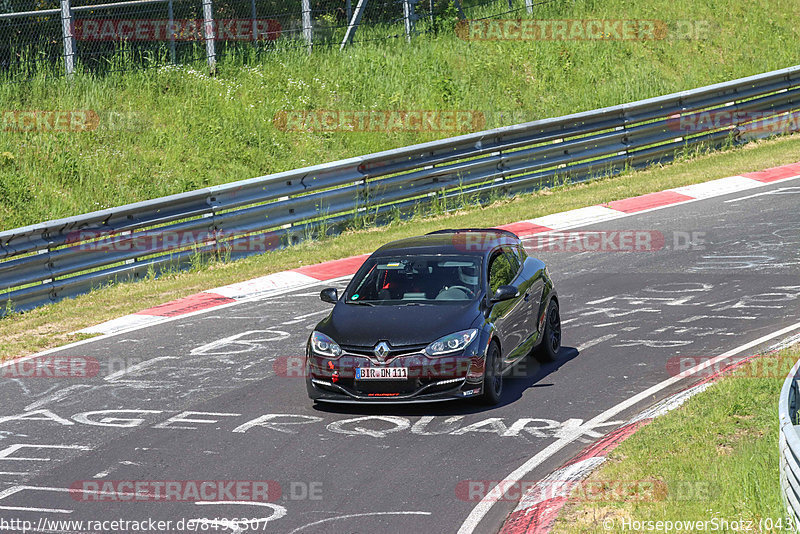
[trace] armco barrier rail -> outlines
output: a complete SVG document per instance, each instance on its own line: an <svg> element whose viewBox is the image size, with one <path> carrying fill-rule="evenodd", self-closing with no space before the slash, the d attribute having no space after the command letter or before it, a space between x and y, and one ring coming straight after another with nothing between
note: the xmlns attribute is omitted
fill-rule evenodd
<svg viewBox="0 0 800 534"><path fill-rule="evenodd" d="M796 426L798 402L798 379L800 379L800 360L793 367L784 383L780 394L779 405L779 420L780 428L779 437L780 459L780 482L783 500L789 516L794 522L794 529L800 528L800 425Z"/></svg>
<svg viewBox="0 0 800 534"><path fill-rule="evenodd" d="M431 202L453 202L530 190L565 179L575 182L668 160L687 148L702 145L717 146L775 134L753 117L776 117L800 108L800 66L632 103L469 134L241 181L0 232L0 307L19 310L76 295L113 280L140 277L148 272L187 266L199 252L227 252L239 256L293 243L312 233L331 232L360 217L372 220L391 217ZM705 110L705 122L724 119L708 129L684 129L681 119ZM203 235L202 241L186 241L185 237ZM251 235L267 233L264 240Z"/></svg>

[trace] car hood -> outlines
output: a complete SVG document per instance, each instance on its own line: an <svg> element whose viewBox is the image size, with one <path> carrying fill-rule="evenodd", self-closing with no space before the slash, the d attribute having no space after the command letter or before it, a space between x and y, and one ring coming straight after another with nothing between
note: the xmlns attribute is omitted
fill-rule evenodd
<svg viewBox="0 0 800 534"><path fill-rule="evenodd" d="M329 336L340 345L372 347L379 341L386 341L393 346L428 344L447 334L470 328L480 313L478 301L464 304L397 306L380 305L372 307L346 304L340 300L329 316L318 324L317 330Z"/></svg>

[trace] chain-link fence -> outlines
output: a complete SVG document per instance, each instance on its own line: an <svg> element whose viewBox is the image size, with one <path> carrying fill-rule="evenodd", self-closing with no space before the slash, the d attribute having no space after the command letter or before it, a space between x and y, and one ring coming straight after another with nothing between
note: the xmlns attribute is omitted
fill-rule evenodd
<svg viewBox="0 0 800 534"><path fill-rule="evenodd" d="M47 66L54 72L71 74L77 70L106 71L173 63L178 64L203 60L213 71L219 58L229 54L248 56L281 49L305 49L311 52L314 48L335 46L343 48L351 43L392 39L411 39L420 33L434 33L445 27L452 27L459 18L485 18L521 10L532 11L532 0L128 0L102 4L93 0L0 0L0 70L25 77Z"/></svg>

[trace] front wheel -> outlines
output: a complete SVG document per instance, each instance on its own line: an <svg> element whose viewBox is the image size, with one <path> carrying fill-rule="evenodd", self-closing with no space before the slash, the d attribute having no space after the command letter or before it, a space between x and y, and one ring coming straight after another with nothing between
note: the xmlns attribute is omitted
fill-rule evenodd
<svg viewBox="0 0 800 534"><path fill-rule="evenodd" d="M493 340L487 350L483 386L482 403L489 405L494 405L498 404L502 395L503 384L502 367L502 361L498 345Z"/></svg>
<svg viewBox="0 0 800 534"><path fill-rule="evenodd" d="M537 349L537 357L543 361L552 361L557 358L561 345L561 325L559 308L556 300L551 300L546 311L545 327L542 336L542 340Z"/></svg>

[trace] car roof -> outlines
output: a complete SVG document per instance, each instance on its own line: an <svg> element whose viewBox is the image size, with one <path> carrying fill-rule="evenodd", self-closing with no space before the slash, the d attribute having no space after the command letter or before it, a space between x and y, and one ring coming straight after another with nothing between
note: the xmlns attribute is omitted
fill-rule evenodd
<svg viewBox="0 0 800 534"><path fill-rule="evenodd" d="M374 255L381 256L394 255L401 253L409 255L426 254L461 254L483 256L498 245L504 244L513 245L519 243L519 237L509 231L497 229L470 229L449 229L437 231L424 235L393 241L384 245L375 251Z"/></svg>

